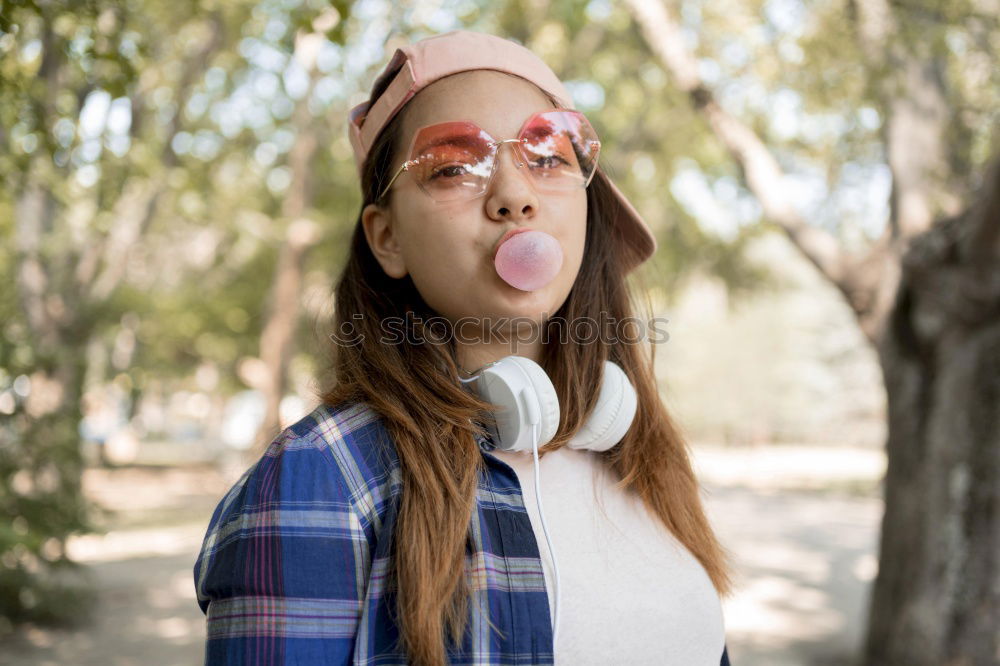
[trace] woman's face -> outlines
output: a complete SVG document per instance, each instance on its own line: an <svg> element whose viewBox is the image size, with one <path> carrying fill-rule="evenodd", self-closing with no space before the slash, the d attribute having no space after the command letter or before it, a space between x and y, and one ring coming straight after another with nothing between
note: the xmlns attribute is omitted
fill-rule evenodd
<svg viewBox="0 0 1000 666"><path fill-rule="evenodd" d="M424 301L437 313L453 323L464 317L489 317L494 327L501 318L527 318L539 325L563 304L576 278L583 257L587 211L586 191L582 188L554 193L537 191L527 166L518 169L511 143L500 145L495 175L484 195L468 200L436 202L419 189L411 173L403 171L392 184L391 204L384 210L371 203L363 212L362 219L368 243L386 274L397 279L409 274ZM408 102L398 150L407 150L415 133L425 125L458 120L473 121L497 140L514 138L526 119L534 113L554 107L537 87L521 78L490 70L477 70L448 76L425 87ZM544 231L559 241L563 255L562 267L554 279L538 291L523 291L507 284L497 273L492 259L499 240L508 230L521 227ZM396 154L390 176L409 156Z"/></svg>

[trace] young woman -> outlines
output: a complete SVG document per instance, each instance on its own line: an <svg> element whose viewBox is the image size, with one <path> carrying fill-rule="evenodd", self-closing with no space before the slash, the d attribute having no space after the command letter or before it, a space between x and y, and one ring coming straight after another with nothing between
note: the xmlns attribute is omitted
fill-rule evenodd
<svg viewBox="0 0 1000 666"><path fill-rule="evenodd" d="M398 49L374 84L370 99L351 111L349 127L364 199L345 267L337 284L330 364L317 409L283 431L218 504L194 569L198 602L207 616L207 664L672 664L683 666L729 664L720 599L732 591L730 565L705 516L687 447L659 398L648 347L628 324L635 308L625 276L655 251L655 240L638 214L597 165L601 141L553 72L536 55L512 41L477 32L453 31Z"/></svg>

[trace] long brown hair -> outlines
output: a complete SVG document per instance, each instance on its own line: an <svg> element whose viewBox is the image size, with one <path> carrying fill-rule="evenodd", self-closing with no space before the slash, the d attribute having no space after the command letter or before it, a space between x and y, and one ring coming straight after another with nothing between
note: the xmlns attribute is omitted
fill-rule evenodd
<svg viewBox="0 0 1000 666"><path fill-rule="evenodd" d="M469 590L465 574L465 554L478 479L484 464L474 435L486 432L478 425L488 420L491 406L461 387L451 331L424 327L419 322L436 315L424 302L408 275L396 280L385 274L367 244L359 213L346 263L335 287L334 331L353 330L361 344L330 346L327 368L320 378L319 399L332 406L348 401L363 401L383 418L395 444L402 472L402 496L394 539L392 573L396 586L401 638L412 665L435 666L446 663L445 629L459 645L467 622ZM580 388L600 385L605 360L615 361L625 371L638 393L638 410L630 430L619 444L600 455L627 492L634 492L703 566L720 596L732 594L730 554L719 543L705 515L687 444L661 401L653 369L653 343L571 343L551 328L539 362L551 379L560 401L560 423L556 437L539 450L539 456L562 447L580 428L595 405L598 393ZM617 201L600 169L587 188L587 220L583 266L563 306L552 317L553 322L604 321L603 312L614 322L634 321L638 289L630 289L623 273L622 240L610 223ZM362 169L362 208L373 202L397 165L404 106L378 136ZM424 344L379 344L382 320L412 311L413 331ZM373 89L372 100L383 91ZM647 299L645 313L652 313Z"/></svg>

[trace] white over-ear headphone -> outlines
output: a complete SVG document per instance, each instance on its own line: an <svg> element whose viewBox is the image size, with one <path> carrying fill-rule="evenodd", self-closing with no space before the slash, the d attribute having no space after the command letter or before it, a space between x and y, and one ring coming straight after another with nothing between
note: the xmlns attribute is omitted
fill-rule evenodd
<svg viewBox="0 0 1000 666"><path fill-rule="evenodd" d="M558 428L560 417L558 397L549 377L537 363L525 357L511 355L481 367L474 377L459 381L474 383L473 387L479 398L503 407L494 414L497 426L487 425L492 441L502 450L533 453L536 499L543 530L553 561L556 595L553 625L553 646L558 632L559 578L555 554L545 522L539 482L538 448L552 440ZM605 361L603 378L597 403L584 425L568 442L569 447L582 450L603 451L610 449L622 439L632 424L637 408L637 396L634 388L621 368L611 361Z"/></svg>
<svg viewBox="0 0 1000 666"><path fill-rule="evenodd" d="M474 378L460 380L464 382L473 382L476 393L484 400L504 406L496 415L497 429L490 428L490 434L497 447L504 450L531 452L533 445L532 426L537 424L539 431L538 446L542 446L553 439L559 425L560 409L555 389L544 370L535 362L525 357L511 355L482 367ZM603 382L596 406L582 428L568 443L571 448L604 451L619 443L631 425L637 406L637 396L628 378L618 365L610 361L605 361Z"/></svg>

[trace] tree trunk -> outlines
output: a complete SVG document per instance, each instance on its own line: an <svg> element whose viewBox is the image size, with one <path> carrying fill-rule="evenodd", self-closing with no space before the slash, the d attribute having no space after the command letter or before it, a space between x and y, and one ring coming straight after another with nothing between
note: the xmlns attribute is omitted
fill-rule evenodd
<svg viewBox="0 0 1000 666"><path fill-rule="evenodd" d="M294 339L298 318L305 257L309 248L315 243L319 234L317 226L309 220L299 218L289 227L286 240L281 249L270 296L269 313L261 337L260 356L266 370L266 379L260 387L265 399L264 417L255 438L256 446L249 452L250 458L257 458L281 429L279 409L287 384L287 370L294 344Z"/></svg>
<svg viewBox="0 0 1000 666"><path fill-rule="evenodd" d="M265 411L255 438L255 445L248 453L250 459L258 457L281 429L280 403L286 389L288 363L294 347L294 336L298 320L305 259L309 249L319 240L320 232L318 225L305 216L312 203L311 165L318 149L317 128L308 104L320 75L315 66L315 56L320 38L317 33L300 32L296 39L295 56L309 73L309 84L306 92L297 103L292 120L297 132L296 140L287 160L292 174L289 190L282 204L282 219L291 220L281 248L270 294L265 324L262 331L259 356L266 371L263 383L258 388L264 395Z"/></svg>
<svg viewBox="0 0 1000 666"><path fill-rule="evenodd" d="M1000 664L1000 246L1000 159L985 182L983 198L969 211L938 224L914 242L904 259L900 289L883 338L877 346L888 395L889 439L879 572L874 585L864 659L866 665L895 664L949 666Z"/></svg>

